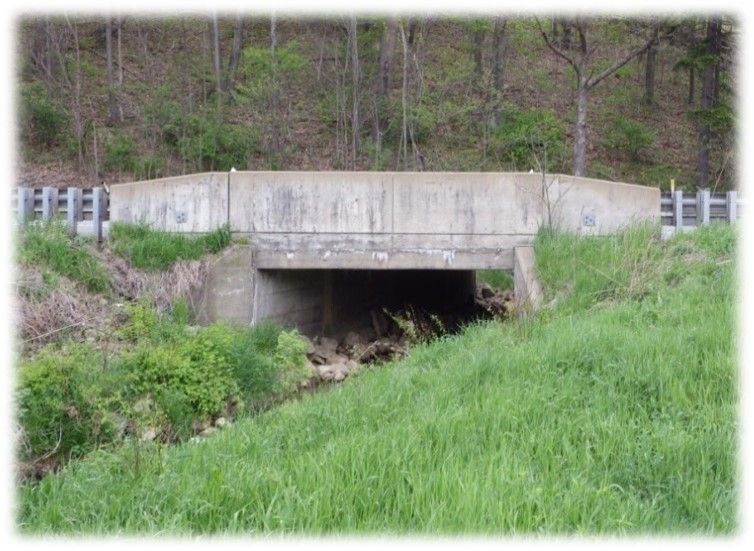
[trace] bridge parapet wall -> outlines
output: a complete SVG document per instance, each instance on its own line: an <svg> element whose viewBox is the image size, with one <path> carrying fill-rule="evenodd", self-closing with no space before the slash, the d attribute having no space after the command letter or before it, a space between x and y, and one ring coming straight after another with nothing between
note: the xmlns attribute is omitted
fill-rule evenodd
<svg viewBox="0 0 754 551"><path fill-rule="evenodd" d="M184 232L206 232L228 223L232 232L248 235L252 245L254 266L265 269L464 269L513 268L513 248L530 243L542 223L586 234L608 234L637 221L660 221L660 191L654 188L569 176L525 173L371 172L235 172L200 174L111 186L111 219L116 222L146 222L159 229Z"/></svg>

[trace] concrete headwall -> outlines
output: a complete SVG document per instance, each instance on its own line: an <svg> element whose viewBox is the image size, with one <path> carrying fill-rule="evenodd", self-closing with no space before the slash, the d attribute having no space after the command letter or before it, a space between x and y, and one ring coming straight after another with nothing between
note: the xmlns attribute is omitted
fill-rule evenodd
<svg viewBox="0 0 754 551"><path fill-rule="evenodd" d="M111 220L129 222L146 221L154 227L170 231L207 232L227 223L233 232L248 235L253 249L255 267L262 269L512 269L514 247L529 245L541 224L546 223L568 230L591 234L611 233L636 221L660 221L660 196L659 189L571 176L524 173L370 172L236 172L201 174L111 186Z"/></svg>

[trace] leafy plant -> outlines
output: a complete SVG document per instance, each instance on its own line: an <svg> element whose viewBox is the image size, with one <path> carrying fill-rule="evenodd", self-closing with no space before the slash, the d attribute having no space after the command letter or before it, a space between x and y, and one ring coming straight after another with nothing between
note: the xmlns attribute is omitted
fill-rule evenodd
<svg viewBox="0 0 754 551"><path fill-rule="evenodd" d="M653 144L655 140L655 133L647 129L640 123L620 116L616 116L613 122L613 126L609 131L607 136L606 145L611 148L618 150L627 152L629 156L632 160L638 160L641 151Z"/></svg>
<svg viewBox="0 0 754 551"><path fill-rule="evenodd" d="M509 107L501 113L501 123L490 132L490 148L496 151L501 158L509 160L515 170L522 170L535 165L539 162L544 163L546 157L548 166L558 165L564 154L565 133L563 125L554 112L550 110L534 108L524 111Z"/></svg>
<svg viewBox="0 0 754 551"><path fill-rule="evenodd" d="M41 82L24 83L21 92L21 108L22 118L27 121L23 127L27 129L30 141L35 144L49 147L58 144L69 122L69 116L66 110L50 97L45 86Z"/></svg>

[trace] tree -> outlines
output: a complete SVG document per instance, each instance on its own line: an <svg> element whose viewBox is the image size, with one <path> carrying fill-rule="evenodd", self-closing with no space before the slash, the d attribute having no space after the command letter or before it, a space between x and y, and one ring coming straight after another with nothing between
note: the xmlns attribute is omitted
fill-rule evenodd
<svg viewBox="0 0 754 551"><path fill-rule="evenodd" d="M230 56L228 63L228 69L225 76L223 84L223 88L225 92L229 92L234 83L241 53L244 33L244 23L242 18L239 13L236 17L232 44Z"/></svg>
<svg viewBox="0 0 754 551"><path fill-rule="evenodd" d="M106 43L106 67L109 107L109 116L108 120L109 124L114 125L120 121L118 101L115 88L113 72L112 37L112 19L108 14L106 21L106 29L105 33Z"/></svg>
<svg viewBox="0 0 754 551"><path fill-rule="evenodd" d="M656 23L652 23L650 31L650 37L639 46L631 50L620 59L595 75L591 66L597 47L588 43L589 22L584 17L578 17L573 20L572 24L577 33L579 43L576 56L569 55L555 45L543 28L538 18L536 20L537 25L547 47L571 66L575 72L577 97L576 118L574 129L574 142L572 166L572 171L575 176L584 176L586 167L587 131L587 113L589 92L597 85L651 46L657 38L658 28Z"/></svg>
<svg viewBox="0 0 754 551"><path fill-rule="evenodd" d="M655 101L654 95L655 91L655 82L656 64L657 48L658 44L656 40L654 40L647 49L645 55L645 90L643 98L643 102L647 105L654 105Z"/></svg>
<svg viewBox="0 0 754 551"><path fill-rule="evenodd" d="M356 18L352 15L349 21L349 41L351 60L351 81L352 107L351 130L351 158L354 168L359 144L360 126L359 97L360 67L358 52L358 43Z"/></svg>
<svg viewBox="0 0 754 551"><path fill-rule="evenodd" d="M715 100L716 86L716 75L719 81L719 69L715 71L719 64L721 22L719 17L711 17L707 20L706 43L706 56L703 71L702 94L702 115L699 133L699 143L698 166L699 179L697 185L699 189L707 189L709 179L709 146L711 131L709 122L703 118L710 111Z"/></svg>
<svg viewBox="0 0 754 551"><path fill-rule="evenodd" d="M212 52L212 60L215 77L215 90L218 112L221 104L222 86L222 68L220 60L220 53L217 15L214 11L209 21L209 27Z"/></svg>
<svg viewBox="0 0 754 551"><path fill-rule="evenodd" d="M500 17L496 17L493 34L494 42L493 69L493 79L495 88L502 94L504 85L505 69L505 64L506 60L508 43L506 30L508 18Z"/></svg>
<svg viewBox="0 0 754 551"><path fill-rule="evenodd" d="M389 121L386 111L386 100L388 92L390 88L390 78L395 46L395 42L397 30L397 25L394 17L388 17L386 21L382 37L380 42L379 59L376 88L376 108L377 112L375 117L374 138L378 139L387 126Z"/></svg>

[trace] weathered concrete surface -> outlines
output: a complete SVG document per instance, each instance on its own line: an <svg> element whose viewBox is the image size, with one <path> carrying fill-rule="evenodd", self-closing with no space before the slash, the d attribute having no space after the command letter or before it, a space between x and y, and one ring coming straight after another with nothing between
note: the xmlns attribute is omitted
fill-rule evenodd
<svg viewBox="0 0 754 551"><path fill-rule="evenodd" d="M217 264L218 275L211 277L205 299L208 319L227 319L249 324L268 318L308 330L333 322L339 304L338 297L351 297L351 301L366 300L364 278L348 282L343 270L422 270L467 271L482 269L514 269L518 289L535 302L542 294L533 283L533 255L530 246L539 227L544 224L584 234L610 234L636 221L660 221L660 193L658 189L571 176L519 173L296 172L237 172L201 174L111 186L111 221L146 222L159 229L184 232L207 232L227 223L235 234L247 236L251 245L236 259L227 258L228 265Z"/></svg>
<svg viewBox="0 0 754 551"><path fill-rule="evenodd" d="M250 245L233 245L211 260L203 286L193 294L192 300L197 320L200 324L206 324L220 319L241 325L249 325L252 321L253 284L252 275L252 253Z"/></svg>
<svg viewBox="0 0 754 551"><path fill-rule="evenodd" d="M228 222L228 173L203 173L145 181L112 185L110 189L110 220L116 222L138 223L143 221L158 229L179 232L209 232Z"/></svg>
<svg viewBox="0 0 754 551"><path fill-rule="evenodd" d="M540 307L542 300L542 291L535 273L535 260L534 251L532 246L515 247L514 258L514 289L515 297L522 315L529 315L535 311Z"/></svg>
<svg viewBox="0 0 754 551"><path fill-rule="evenodd" d="M656 188L564 175L552 175L546 177L541 187L546 198L542 203L543 211L543 223L547 223L549 211L552 221L552 225L558 228L581 233L603 235L617 232L636 222L660 222L660 189Z"/></svg>

